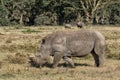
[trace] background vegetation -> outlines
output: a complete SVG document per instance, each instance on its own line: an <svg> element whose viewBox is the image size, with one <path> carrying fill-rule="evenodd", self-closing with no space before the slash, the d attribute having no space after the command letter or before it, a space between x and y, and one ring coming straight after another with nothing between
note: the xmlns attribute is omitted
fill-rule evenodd
<svg viewBox="0 0 120 80"><path fill-rule="evenodd" d="M111 24L116 25L120 24L120 0L73 0L75 1L71 0L0 0L0 25L4 26L9 25L21 24L24 25L62 25L65 23L70 23L74 24L78 21L81 21L87 24Z"/></svg>

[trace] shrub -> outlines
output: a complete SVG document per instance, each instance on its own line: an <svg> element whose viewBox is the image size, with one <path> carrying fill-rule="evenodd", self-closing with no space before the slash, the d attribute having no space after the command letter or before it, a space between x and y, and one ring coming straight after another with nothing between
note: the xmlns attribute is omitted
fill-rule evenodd
<svg viewBox="0 0 120 80"><path fill-rule="evenodd" d="M8 16L8 12L6 11L2 5L0 5L0 26L8 26L10 22L10 21L7 16Z"/></svg>

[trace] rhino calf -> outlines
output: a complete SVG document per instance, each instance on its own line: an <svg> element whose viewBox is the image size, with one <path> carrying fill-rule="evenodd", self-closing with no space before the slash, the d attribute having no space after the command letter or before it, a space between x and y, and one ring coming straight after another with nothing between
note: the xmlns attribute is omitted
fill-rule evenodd
<svg viewBox="0 0 120 80"><path fill-rule="evenodd" d="M40 49L40 53L34 56L36 57L30 57L31 64L36 65L42 66L44 64L49 62L50 60L50 56L53 56L54 60L53 61L53 67L57 67L57 66L59 62L62 58L66 61L72 66L70 67L75 67L74 63L71 58L72 57L79 57L84 56L90 53L91 53L94 58L95 62L95 65L98 67L102 66L104 62L104 57L105 43L105 39L103 35L99 32L98 31L86 30L78 30L76 31L60 31L50 34L42 39L41 47Z"/></svg>

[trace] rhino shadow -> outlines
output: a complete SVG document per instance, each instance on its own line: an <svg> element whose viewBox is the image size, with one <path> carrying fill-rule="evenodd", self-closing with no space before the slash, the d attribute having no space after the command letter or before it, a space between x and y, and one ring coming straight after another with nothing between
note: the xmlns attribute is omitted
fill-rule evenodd
<svg viewBox="0 0 120 80"><path fill-rule="evenodd" d="M60 67L66 67L71 68L71 65L67 63L61 63L57 66ZM78 66L93 66L85 63L84 63L75 63L76 68ZM42 65L42 67L45 67L52 68L52 64L46 64ZM32 65L30 66L33 67L40 68L40 66Z"/></svg>
<svg viewBox="0 0 120 80"><path fill-rule="evenodd" d="M71 65L66 63L61 63L57 66L60 67L71 67ZM85 63L81 64L83 63L75 63L76 68L78 66L93 66Z"/></svg>

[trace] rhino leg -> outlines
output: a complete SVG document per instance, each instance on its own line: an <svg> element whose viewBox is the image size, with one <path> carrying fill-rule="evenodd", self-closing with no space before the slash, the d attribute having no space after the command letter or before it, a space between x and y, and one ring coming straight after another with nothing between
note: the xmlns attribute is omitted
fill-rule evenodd
<svg viewBox="0 0 120 80"><path fill-rule="evenodd" d="M99 67L97 66L99 66L99 56L93 51L91 52L93 57L95 61L95 66Z"/></svg>
<svg viewBox="0 0 120 80"><path fill-rule="evenodd" d="M63 57L64 60L70 64L72 68L76 68L75 67L74 63L71 58L67 57Z"/></svg>
<svg viewBox="0 0 120 80"><path fill-rule="evenodd" d="M92 53L93 56L95 61L95 65L98 67L102 67L104 62L104 55L103 54L99 55L95 54L97 53Z"/></svg>
<svg viewBox="0 0 120 80"><path fill-rule="evenodd" d="M92 52L91 52L95 60L95 63L97 67L99 67L103 66L104 62L104 54L105 46L99 43L98 44Z"/></svg>
<svg viewBox="0 0 120 80"><path fill-rule="evenodd" d="M99 67L102 67L104 63L104 54L100 54L99 57L99 63L100 61Z"/></svg>
<svg viewBox="0 0 120 80"><path fill-rule="evenodd" d="M59 52L57 52L54 54L54 59L52 68L53 66L53 68L57 67L57 66L59 62L63 56L63 53Z"/></svg>

